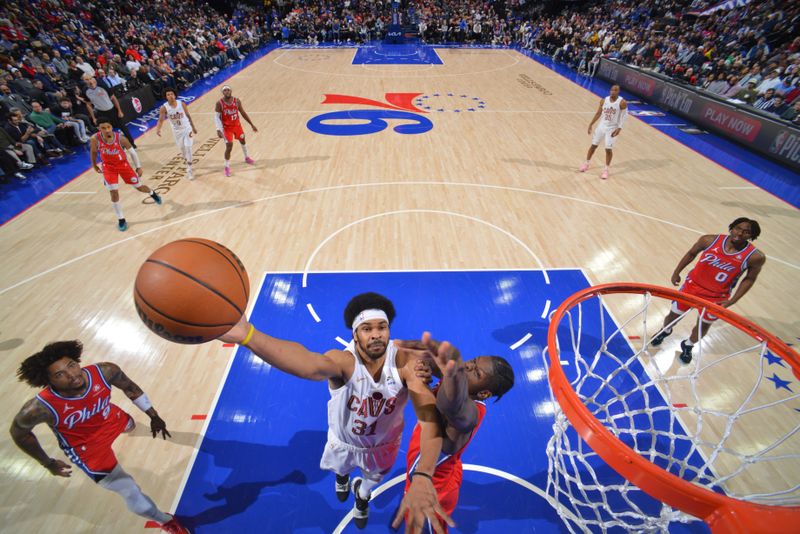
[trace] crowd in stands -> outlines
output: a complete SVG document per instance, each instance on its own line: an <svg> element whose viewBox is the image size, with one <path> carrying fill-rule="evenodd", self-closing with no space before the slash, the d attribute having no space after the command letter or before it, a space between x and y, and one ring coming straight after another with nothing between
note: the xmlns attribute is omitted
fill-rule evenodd
<svg viewBox="0 0 800 534"><path fill-rule="evenodd" d="M106 116L125 133L117 98L147 86L159 101L166 87L181 90L237 60L260 45L273 40L308 44L363 43L382 39L396 9L404 28L412 27L423 42L516 46L548 55L590 76L595 74L601 56L641 67L800 125L800 3L777 0L753 0L743 6L704 14L712 0L622 0L568 3L553 13L544 3L521 0L271 0L257 7L238 6L229 18L199 0L174 3L163 0L100 3L92 0L25 0L0 6L0 170L6 178L65 154L86 143L95 130L98 116Z"/></svg>
<svg viewBox="0 0 800 534"><path fill-rule="evenodd" d="M800 125L800 3L781 0L754 0L742 7L702 15L704 10L718 2L683 0L617 0L617 1L563 10L558 16L534 15L519 26L518 42L525 48L543 53L593 76L601 56L653 71L736 103L750 106L781 119Z"/></svg>
<svg viewBox="0 0 800 534"><path fill-rule="evenodd" d="M125 132L117 99L132 91L148 87L159 101L165 88L184 89L203 77L207 77L270 39L268 22L262 10L238 8L229 19L199 1L169 2L162 0L141 0L137 2L95 2L88 0L26 0L4 4L0 9L0 168L4 181L13 176L24 180L24 171L36 166L49 166L50 159L68 154L87 142L96 129L97 119L105 113Z"/></svg>

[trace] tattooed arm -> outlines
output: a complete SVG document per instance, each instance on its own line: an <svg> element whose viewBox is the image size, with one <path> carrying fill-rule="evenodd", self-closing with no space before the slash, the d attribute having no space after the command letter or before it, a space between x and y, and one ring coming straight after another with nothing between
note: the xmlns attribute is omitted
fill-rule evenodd
<svg viewBox="0 0 800 534"><path fill-rule="evenodd" d="M15 444L27 454L33 458L54 475L68 478L71 474L71 468L67 463L49 456L42 448L32 430L38 424L45 423L51 426L55 424L52 414L35 398L28 401L21 409L15 417L10 428L10 433Z"/></svg>
<svg viewBox="0 0 800 534"><path fill-rule="evenodd" d="M126 375L117 364L109 362L104 362L97 365L108 383L122 390L130 400L150 417L151 421L151 431L154 438L160 431L164 439L171 436L166 427L166 423L160 417L141 388Z"/></svg>

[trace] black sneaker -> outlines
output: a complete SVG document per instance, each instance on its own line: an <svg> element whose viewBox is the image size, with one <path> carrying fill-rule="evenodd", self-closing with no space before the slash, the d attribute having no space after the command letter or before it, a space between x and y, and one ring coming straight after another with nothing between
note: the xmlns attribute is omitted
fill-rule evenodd
<svg viewBox="0 0 800 534"><path fill-rule="evenodd" d="M341 476L337 474L335 483L336 495L340 502L345 502L348 498L350 491L350 482L349 475Z"/></svg>
<svg viewBox="0 0 800 534"><path fill-rule="evenodd" d="M663 341L667 337L672 334L672 329L663 330L653 338L652 337L651 344L653 346L659 346Z"/></svg>
<svg viewBox="0 0 800 534"><path fill-rule="evenodd" d="M124 218L118 220L118 227L119 231L126 231L128 227L126 220Z"/></svg>
<svg viewBox="0 0 800 534"><path fill-rule="evenodd" d="M359 495L359 490L363 479L359 477L354 479L353 480L352 490L355 498L355 504L353 510L353 516L356 527L363 530L367 524L369 511L368 508L369 498L363 500Z"/></svg>
<svg viewBox="0 0 800 534"><path fill-rule="evenodd" d="M160 196L154 191L150 195L158 206L162 204L162 200Z"/></svg>
<svg viewBox="0 0 800 534"><path fill-rule="evenodd" d="M679 357L681 361L685 364L691 363L692 359L692 351L693 345L687 345L685 340L681 342L681 353Z"/></svg>

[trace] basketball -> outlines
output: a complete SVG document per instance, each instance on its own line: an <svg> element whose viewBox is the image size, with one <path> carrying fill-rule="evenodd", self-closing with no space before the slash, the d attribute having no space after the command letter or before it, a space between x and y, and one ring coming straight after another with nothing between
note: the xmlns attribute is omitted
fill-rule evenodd
<svg viewBox="0 0 800 534"><path fill-rule="evenodd" d="M232 251L217 242L199 238L187 238L168 243L152 253L139 269L134 286L134 301L138 315L150 330L169 341L185 344L199 344L215 339L232 328L245 312L249 295L249 281L244 265Z"/></svg>

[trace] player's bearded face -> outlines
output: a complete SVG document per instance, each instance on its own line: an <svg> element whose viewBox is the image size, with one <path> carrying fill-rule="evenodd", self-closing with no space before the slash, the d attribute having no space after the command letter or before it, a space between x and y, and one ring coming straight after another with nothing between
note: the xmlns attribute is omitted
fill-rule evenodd
<svg viewBox="0 0 800 534"><path fill-rule="evenodd" d="M378 359L383 356L387 349L389 338L389 326L387 322L383 320L377 319L363 323L356 328L355 339L356 343L363 354L373 360Z"/></svg>
<svg viewBox="0 0 800 534"><path fill-rule="evenodd" d="M78 390L84 387L85 383L85 377L79 363L65 356L48 367L48 377L51 384L56 390L61 391L68 392L72 390Z"/></svg>

